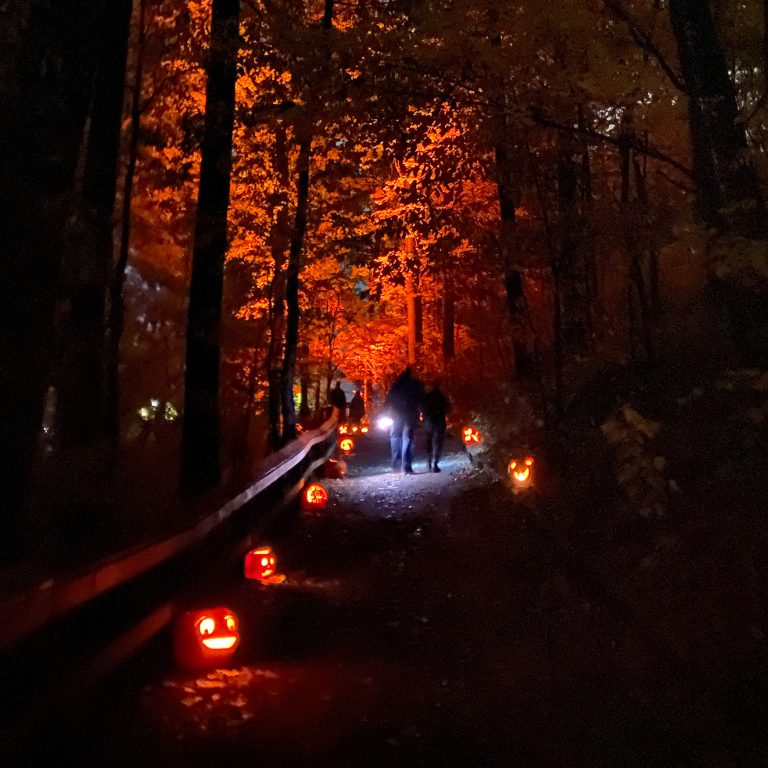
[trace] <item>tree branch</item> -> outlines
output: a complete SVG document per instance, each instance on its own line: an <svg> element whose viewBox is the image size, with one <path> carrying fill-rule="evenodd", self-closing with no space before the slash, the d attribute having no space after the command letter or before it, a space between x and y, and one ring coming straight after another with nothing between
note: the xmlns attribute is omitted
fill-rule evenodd
<svg viewBox="0 0 768 768"><path fill-rule="evenodd" d="M533 108L530 113L533 121L537 125L568 133L588 136L597 140L617 146L628 143L632 150L669 165L689 178L694 178L694 173L691 169L668 155L650 145L646 145L636 138L624 136L620 139L600 132L591 128L560 123Z"/></svg>
<svg viewBox="0 0 768 768"><path fill-rule="evenodd" d="M653 40L649 32L642 28L638 21L631 16L618 0L604 0L605 7L615 16L625 24L633 41L645 51L652 55L675 87L683 93L688 92L683 79L667 61L665 57Z"/></svg>

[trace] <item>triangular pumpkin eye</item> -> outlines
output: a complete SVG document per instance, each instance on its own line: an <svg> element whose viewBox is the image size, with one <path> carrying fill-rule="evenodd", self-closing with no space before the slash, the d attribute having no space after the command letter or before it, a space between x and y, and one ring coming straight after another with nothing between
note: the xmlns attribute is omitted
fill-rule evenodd
<svg viewBox="0 0 768 768"><path fill-rule="evenodd" d="M527 466L532 466L534 463L534 461L532 457L527 457L525 460L525 462Z"/></svg>

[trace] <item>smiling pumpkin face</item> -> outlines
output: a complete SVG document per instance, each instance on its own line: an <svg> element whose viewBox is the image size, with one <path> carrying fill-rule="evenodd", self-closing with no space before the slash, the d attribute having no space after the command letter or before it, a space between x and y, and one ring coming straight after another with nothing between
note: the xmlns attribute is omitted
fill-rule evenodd
<svg viewBox="0 0 768 768"><path fill-rule="evenodd" d="M521 460L519 459L514 459L509 462L508 471L512 483L515 488L527 488L532 485L533 475L534 459L529 456Z"/></svg>
<svg viewBox="0 0 768 768"><path fill-rule="evenodd" d="M176 661L181 667L192 668L214 667L229 662L240 640L239 628L236 616L229 608L220 606L212 608L186 612L179 619L176 626L174 649Z"/></svg>
<svg viewBox="0 0 768 768"><path fill-rule="evenodd" d="M245 556L244 567L245 577L249 579L262 580L266 579L274 574L276 569L276 555L270 546L264 546L250 551Z"/></svg>

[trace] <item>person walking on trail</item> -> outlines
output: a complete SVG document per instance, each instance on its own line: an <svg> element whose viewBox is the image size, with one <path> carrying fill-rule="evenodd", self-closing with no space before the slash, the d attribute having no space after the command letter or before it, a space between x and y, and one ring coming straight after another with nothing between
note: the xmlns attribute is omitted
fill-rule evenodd
<svg viewBox="0 0 768 768"><path fill-rule="evenodd" d="M341 387L341 381L337 379L335 387L331 392L330 398L331 404L339 410L339 420L343 422L346 418L347 403L346 396Z"/></svg>
<svg viewBox="0 0 768 768"><path fill-rule="evenodd" d="M442 472L439 466L446 430L446 418L450 410L450 402L440 388L440 381L436 380L433 384L427 387L423 400L423 410L426 435L426 444L428 456L428 471L436 473Z"/></svg>
<svg viewBox="0 0 768 768"><path fill-rule="evenodd" d="M350 421L356 424L360 423L364 417L365 413L365 404L361 394L360 390L355 390L354 396L350 402L349 409L349 417Z"/></svg>
<svg viewBox="0 0 768 768"><path fill-rule="evenodd" d="M421 383L413 377L410 366L407 366L403 373L396 379L389 391L385 400L384 407L391 413L392 425L390 429L390 438L392 469L397 470L401 465L403 474L413 474L412 461L415 429L418 423L420 410L423 394Z"/></svg>

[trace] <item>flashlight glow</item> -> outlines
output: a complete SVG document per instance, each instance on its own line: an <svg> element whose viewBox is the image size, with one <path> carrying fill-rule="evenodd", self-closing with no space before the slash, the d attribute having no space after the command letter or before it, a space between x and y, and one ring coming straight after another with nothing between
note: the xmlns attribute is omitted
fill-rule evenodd
<svg viewBox="0 0 768 768"><path fill-rule="evenodd" d="M384 430L389 429L393 424L393 418L386 416L384 416L378 419L377 424L378 428Z"/></svg>

